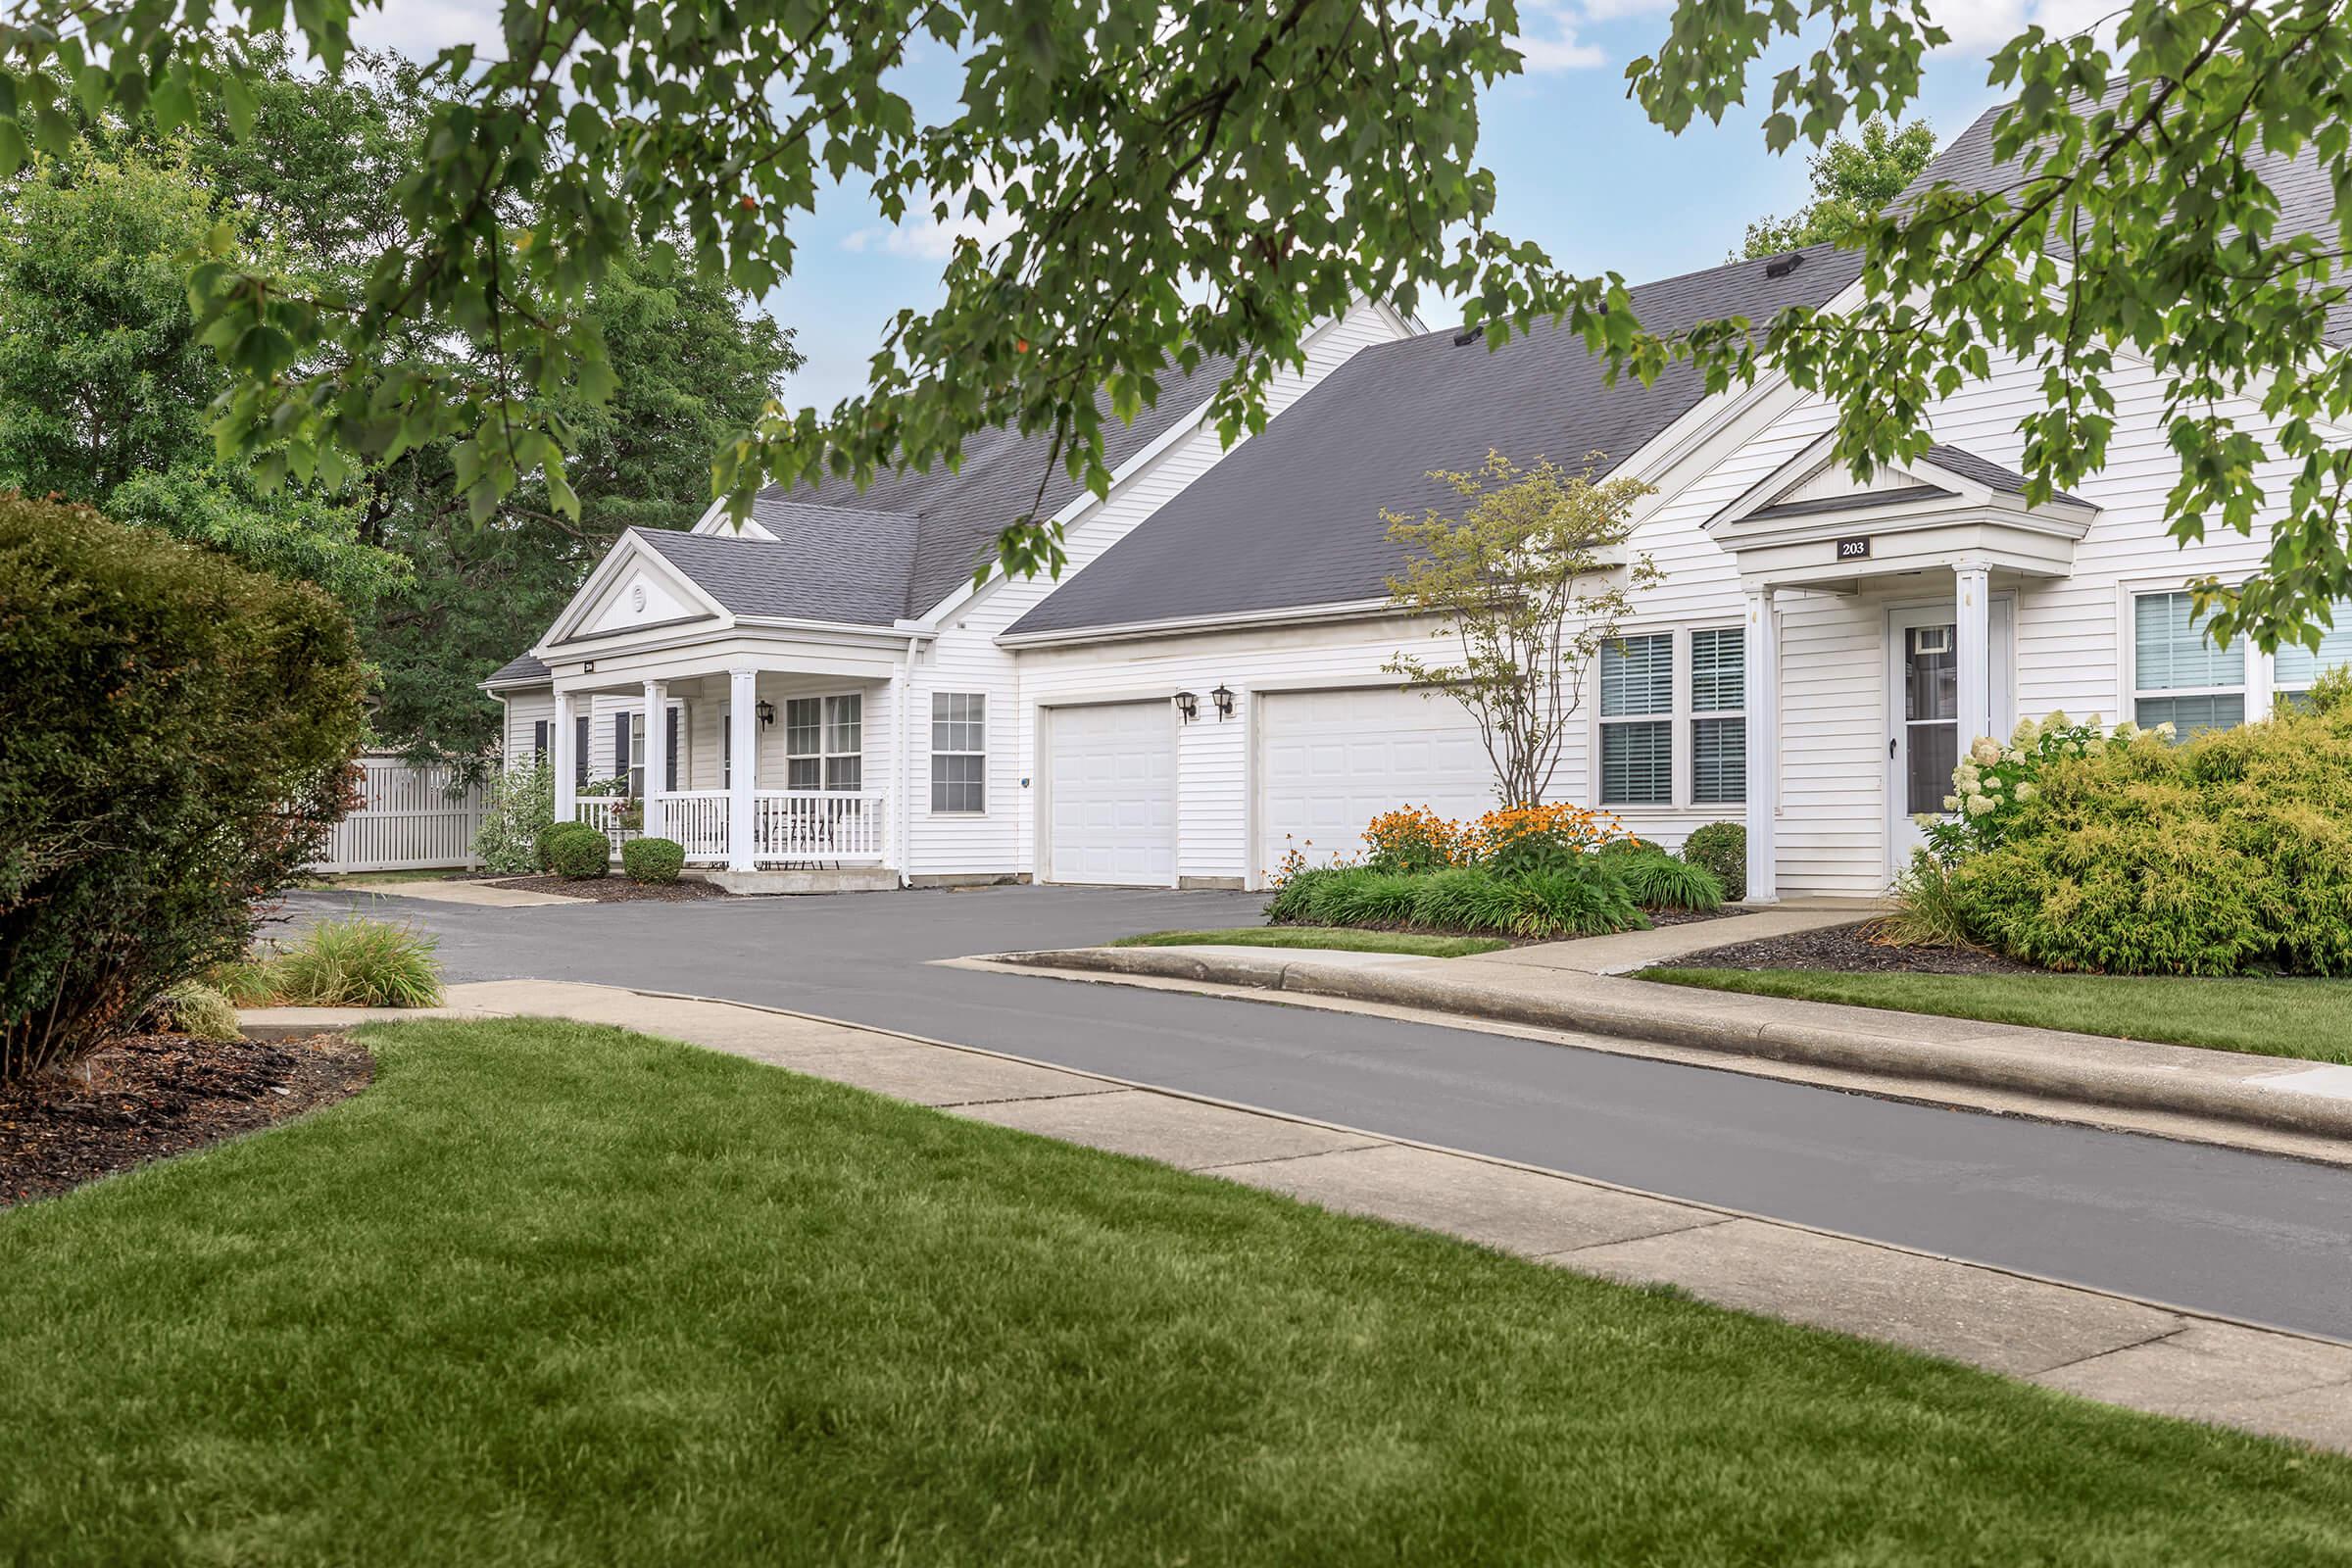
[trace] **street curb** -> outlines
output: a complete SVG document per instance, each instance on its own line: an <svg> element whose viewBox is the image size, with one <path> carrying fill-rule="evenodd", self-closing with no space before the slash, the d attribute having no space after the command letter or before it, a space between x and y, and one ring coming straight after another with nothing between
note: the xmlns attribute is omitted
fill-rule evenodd
<svg viewBox="0 0 2352 1568"><path fill-rule="evenodd" d="M1584 995L1551 998L1387 966L1344 967L1289 958L1203 956L1179 948L1089 948L998 954L992 961L1027 968L1144 976L1342 999L1641 1041L1700 1052L2019 1094L2091 1106L2194 1116L2308 1136L2352 1140L2352 1100L2264 1087L2252 1075L2232 1076L2230 1066L2295 1074L2321 1064L2286 1058L2257 1057L1920 1014L1773 999L1763 1020L1732 1016L1759 1000L1615 977L1579 976ZM1887 1026L1896 1018L1914 1025L1907 1033Z"/></svg>

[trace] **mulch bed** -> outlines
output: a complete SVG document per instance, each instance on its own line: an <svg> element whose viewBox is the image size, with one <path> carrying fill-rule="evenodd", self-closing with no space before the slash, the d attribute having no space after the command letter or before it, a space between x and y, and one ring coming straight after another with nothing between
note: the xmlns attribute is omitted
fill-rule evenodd
<svg viewBox="0 0 2352 1568"><path fill-rule="evenodd" d="M1754 970L1785 969L1853 972L1904 972L1960 975L2039 974L2048 972L1985 950L1971 948L1897 948L1871 943L1862 934L1869 922L1820 929L1702 951L1673 960L1670 967Z"/></svg>
<svg viewBox="0 0 2352 1568"><path fill-rule="evenodd" d="M132 1036L101 1050L75 1068L0 1089L0 1207L58 1194L102 1176L266 1127L360 1093L371 1080L372 1060L366 1049L338 1034L275 1043L214 1043L174 1033Z"/></svg>
<svg viewBox="0 0 2352 1568"><path fill-rule="evenodd" d="M639 884L622 875L614 874L600 878L568 879L549 874L497 880L488 885L588 900L596 902L691 902L731 897L726 892L708 882L683 879L667 884Z"/></svg>

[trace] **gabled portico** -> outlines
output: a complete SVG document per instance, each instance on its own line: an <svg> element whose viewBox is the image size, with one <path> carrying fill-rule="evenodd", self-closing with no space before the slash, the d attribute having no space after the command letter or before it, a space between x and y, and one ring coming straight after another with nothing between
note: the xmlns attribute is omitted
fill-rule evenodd
<svg viewBox="0 0 2352 1568"><path fill-rule="evenodd" d="M1735 558L1745 602L1748 896L1751 902L1776 902L1784 723L1777 601L1793 594L1870 597L1886 602L1887 720L1886 835L1890 862L1899 861L1911 813L1939 810L1952 763L1971 738L2004 732L2014 684L2011 601L2022 584L2071 575L2076 545L2090 528L2097 509L2065 495L2029 507L2021 475L1955 447L1935 446L1919 460L1858 481L1834 453L1834 434L1817 439L1702 525L1714 542Z"/></svg>
<svg viewBox="0 0 2352 1568"><path fill-rule="evenodd" d="M532 652L548 666L555 704L552 744L556 818L596 824L618 849L629 837L662 836L680 843L688 865L748 892L747 876L773 871L901 871L905 696L920 629L839 624L744 613L670 560L657 542L633 532L622 539Z"/></svg>

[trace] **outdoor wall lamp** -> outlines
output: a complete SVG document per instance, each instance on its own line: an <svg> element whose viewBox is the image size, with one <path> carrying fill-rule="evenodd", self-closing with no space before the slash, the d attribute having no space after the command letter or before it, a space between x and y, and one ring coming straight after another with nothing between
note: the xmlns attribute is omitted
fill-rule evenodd
<svg viewBox="0 0 2352 1568"><path fill-rule="evenodd" d="M1174 694L1173 701L1183 720L1188 723L1194 720L1198 713L1198 699L1194 693L1188 690Z"/></svg>
<svg viewBox="0 0 2352 1568"><path fill-rule="evenodd" d="M771 701L761 699L757 702L755 710L760 730L764 731L772 725L775 715L775 710Z"/></svg>
<svg viewBox="0 0 2352 1568"><path fill-rule="evenodd" d="M1210 693L1220 721L1231 717L1234 711L1235 693L1225 685L1221 684Z"/></svg>

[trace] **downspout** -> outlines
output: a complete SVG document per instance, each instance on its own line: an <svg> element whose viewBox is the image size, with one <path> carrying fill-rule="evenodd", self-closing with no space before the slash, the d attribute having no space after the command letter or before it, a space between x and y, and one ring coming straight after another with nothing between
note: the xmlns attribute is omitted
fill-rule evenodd
<svg viewBox="0 0 2352 1568"><path fill-rule="evenodd" d="M897 855L900 885L903 889L910 885L911 783L910 740L912 723L912 673L920 641L919 634L910 634L899 680L899 742L897 748Z"/></svg>

